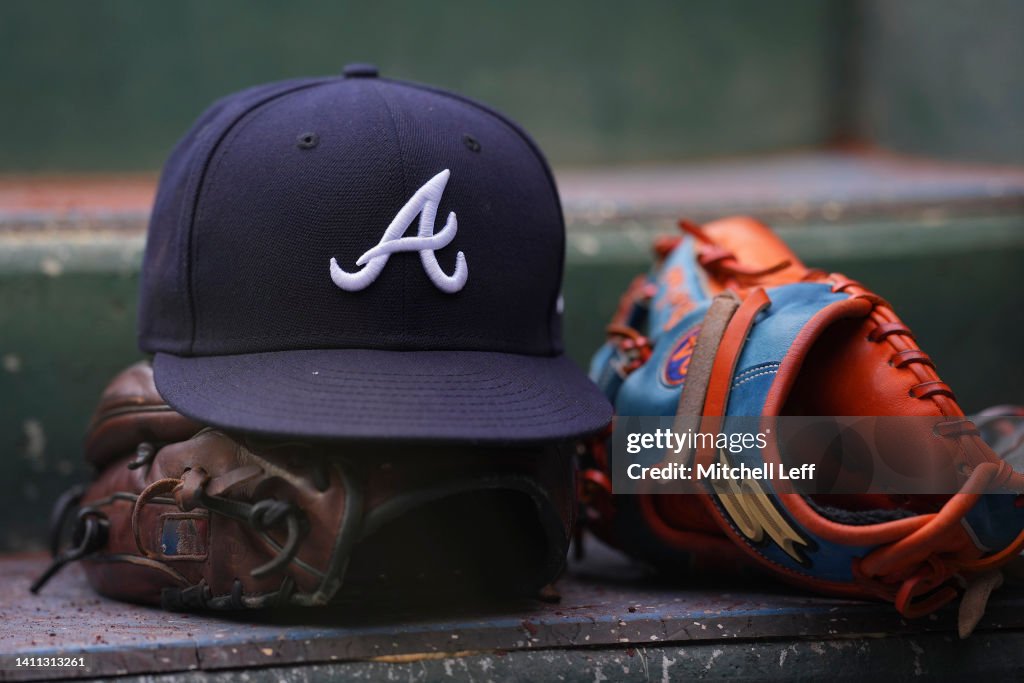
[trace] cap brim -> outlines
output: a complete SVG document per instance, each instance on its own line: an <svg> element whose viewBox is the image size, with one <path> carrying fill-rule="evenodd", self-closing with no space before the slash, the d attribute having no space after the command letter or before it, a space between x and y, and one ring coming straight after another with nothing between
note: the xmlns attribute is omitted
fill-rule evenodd
<svg viewBox="0 0 1024 683"><path fill-rule="evenodd" d="M191 357L157 354L154 359L154 375L158 391L173 408L192 418L218 427L267 434L313 438L394 439L501 442L524 442L573 438L600 430L610 421L612 409L605 397L566 356L544 357L488 352L452 351L394 351L351 349L285 351L238 355Z"/></svg>

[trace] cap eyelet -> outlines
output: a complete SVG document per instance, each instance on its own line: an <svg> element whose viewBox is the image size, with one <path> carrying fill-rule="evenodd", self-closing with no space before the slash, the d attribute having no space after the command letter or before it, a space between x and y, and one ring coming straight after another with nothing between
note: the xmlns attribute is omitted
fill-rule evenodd
<svg viewBox="0 0 1024 683"><path fill-rule="evenodd" d="M311 149L317 146L319 142L319 136L313 132L306 132L299 135L297 139L297 146L301 149Z"/></svg>
<svg viewBox="0 0 1024 683"><path fill-rule="evenodd" d="M471 151L478 154L481 150L481 145L476 138L469 134L463 134L463 141L466 147Z"/></svg>

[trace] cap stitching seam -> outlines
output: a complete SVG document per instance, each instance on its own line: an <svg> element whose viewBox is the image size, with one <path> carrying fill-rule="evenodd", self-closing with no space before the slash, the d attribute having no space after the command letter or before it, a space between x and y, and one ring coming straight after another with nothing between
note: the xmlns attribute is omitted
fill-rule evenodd
<svg viewBox="0 0 1024 683"><path fill-rule="evenodd" d="M394 113L386 98L380 91L377 82L373 82L372 92L379 98L383 105L390 121L395 140L402 177L402 197L410 194L408 190L409 187L401 136L399 132ZM402 331L408 333L407 326L408 322L406 313L407 301L407 283L408 268L407 259L396 259L400 269L402 278L401 297L401 311Z"/></svg>
<svg viewBox="0 0 1024 683"><path fill-rule="evenodd" d="M191 213L188 229L184 259L186 263L186 297L191 325L188 354L194 354L198 327L195 297L195 262L198 257L198 241L194 239L195 228L202 216L203 210L200 205L200 199L207 184L207 180L218 168L228 148L222 148L229 136L236 134L254 120L249 116L266 105L296 92L329 83L332 79L321 79L299 83L258 100L243 110L228 124L215 141L200 168L193 171L198 177L190 176L190 183L195 183Z"/></svg>

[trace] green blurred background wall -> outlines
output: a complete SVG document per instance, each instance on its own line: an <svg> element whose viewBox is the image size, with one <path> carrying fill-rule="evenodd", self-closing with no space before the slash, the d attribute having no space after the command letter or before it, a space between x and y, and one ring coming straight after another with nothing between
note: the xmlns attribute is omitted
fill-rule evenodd
<svg viewBox="0 0 1024 683"><path fill-rule="evenodd" d="M892 149L944 158L957 158L1008 163L1024 163L1024 3L1017 0L869 0L863 4L854 44L858 54L856 117L860 137Z"/></svg>
<svg viewBox="0 0 1024 683"><path fill-rule="evenodd" d="M1024 4L1013 0L900 0L679 1L525 0L516 3L485 0L334 2L105 0L99 1L9 0L0 4L0 170L134 170L158 168L173 141L208 103L222 94L266 80L337 72L346 61L376 61L388 76L432 82L480 98L510 113L534 133L556 164L613 163L766 152L854 138L877 141L895 149L993 161L1024 162Z"/></svg>
<svg viewBox="0 0 1024 683"><path fill-rule="evenodd" d="M7 105L0 109L0 169L145 169L158 167L172 142L213 98L265 80L337 72L346 61L374 61L387 76L431 82L485 100L522 121L556 162L601 162L763 151L822 142L830 134L826 104L833 59L830 49L835 2L812 0L784 3L742 1L683 3L664 0L631 3L591 0L505 2L470 0L435 2L368 2L116 1L82 2L0 2L0 80L5 86Z"/></svg>
<svg viewBox="0 0 1024 683"><path fill-rule="evenodd" d="M684 3L662 0L632 3L591 0L503 2L472 0L433 2L279 2L130 0L95 2L0 2L0 76L7 104L0 109L0 169L157 169L171 144L207 104L225 93L267 80L337 72L348 61L374 61L386 76L429 82L472 95L505 110L531 130L556 163L667 159L701 155L755 152L822 143L830 133L826 103L834 58L830 48L836 3L816 0L781 3L740 1Z"/></svg>

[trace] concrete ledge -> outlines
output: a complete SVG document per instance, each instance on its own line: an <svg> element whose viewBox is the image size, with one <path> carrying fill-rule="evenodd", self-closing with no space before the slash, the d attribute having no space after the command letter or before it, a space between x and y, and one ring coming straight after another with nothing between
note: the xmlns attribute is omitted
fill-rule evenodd
<svg viewBox="0 0 1024 683"><path fill-rule="evenodd" d="M569 225L612 226L628 221L647 223L676 219L684 214L699 221L736 213L754 215L774 225L810 225L871 220L934 223L960 215L1024 212L1024 168L941 163L875 151L848 152L826 151L665 166L642 166L604 169L568 170L556 173Z"/></svg>
<svg viewBox="0 0 1024 683"><path fill-rule="evenodd" d="M673 220L683 214L704 220L728 213L750 213L776 224L810 224L864 218L914 218L927 222L957 215L1024 211L1024 168L938 162L871 150L855 151L815 151L739 159L681 164L559 169L556 173L568 225L614 226L625 221ZM144 232L158 177L144 175L0 176L0 232L28 230L110 230Z"/></svg>
<svg viewBox="0 0 1024 683"><path fill-rule="evenodd" d="M636 680L688 673L716 677L738 675L759 680L848 671L852 665L885 668L888 680L924 674L950 676L984 671L1009 672L1020 666L1020 649L992 658L993 643L1021 644L1024 621L1024 594L1001 590L995 595L976 634L963 643L956 639L954 609L912 622L902 620L891 605L817 597L766 581L732 581L717 585L706 580L664 582L591 540L587 561L573 565L568 576L559 582L562 601L554 605L531 600L486 604L447 603L424 608L355 596L336 607L249 618L170 613L111 601L94 595L76 566L64 571L38 597L29 595L27 585L46 563L41 557L0 558L0 568L8 579L0 589L0 618L8 625L0 639L0 680L95 678L133 674L182 674L185 680L227 670L245 671L258 680L308 680L326 672L355 677L432 680L451 671L477 673L486 678L596 680ZM84 656L87 666L73 670L12 668L14 657Z"/></svg>
<svg viewBox="0 0 1024 683"><path fill-rule="evenodd" d="M813 152L749 159L672 165L562 170L557 175L569 229L569 261L647 259L651 237L673 229L678 217L706 220L732 214L751 214L773 225L809 260L925 249L941 252L991 247L1020 246L1024 241L1024 169L940 163L876 152ZM0 275L19 272L63 273L137 270L157 178L150 175L0 177ZM965 217L972 218L956 230Z"/></svg>
<svg viewBox="0 0 1024 683"><path fill-rule="evenodd" d="M0 176L0 232L31 230L103 230L144 231L154 196L157 179L154 174L140 175L76 175Z"/></svg>

